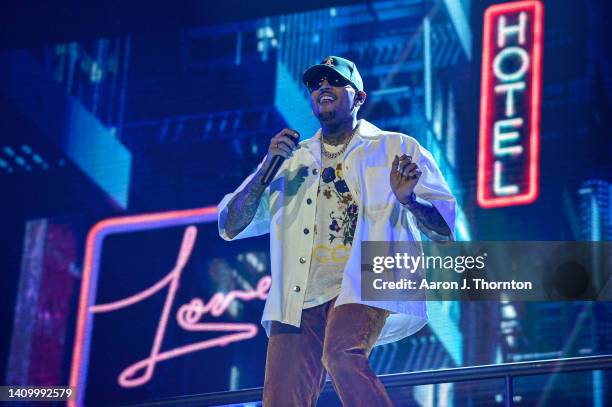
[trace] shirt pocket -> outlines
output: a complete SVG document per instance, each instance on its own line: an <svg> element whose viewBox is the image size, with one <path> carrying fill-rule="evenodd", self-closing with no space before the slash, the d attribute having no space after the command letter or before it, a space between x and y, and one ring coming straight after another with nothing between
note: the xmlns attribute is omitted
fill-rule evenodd
<svg viewBox="0 0 612 407"><path fill-rule="evenodd" d="M375 167L366 167L365 172L365 186L364 202L366 212L373 213L382 211L390 207L393 202L392 198L394 196L390 186L390 167L377 166Z"/></svg>

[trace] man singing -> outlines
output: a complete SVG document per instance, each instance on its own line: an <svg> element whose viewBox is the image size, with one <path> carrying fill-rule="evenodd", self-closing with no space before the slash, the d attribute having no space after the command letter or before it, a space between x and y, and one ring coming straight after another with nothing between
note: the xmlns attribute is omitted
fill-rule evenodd
<svg viewBox="0 0 612 407"><path fill-rule="evenodd" d="M321 126L314 136L298 143L299 133L290 129L283 129L271 139L267 155L257 169L233 193L226 195L218 207L220 236L229 240L270 233L272 284L261 321L269 337L265 374L263 401L264 407L315 406L328 372L343 406L392 406L391 401L380 381L367 364L372 346L399 340L416 332L427 323L426 303L422 301L361 301L361 241L420 241L419 229L433 240L453 240L456 202L430 153L409 136L381 130L363 119L357 121L357 112L366 100L362 79L354 63L344 58L331 56L304 71L303 80L309 91L311 107ZM277 155L284 159L277 173L266 183L265 176Z"/></svg>

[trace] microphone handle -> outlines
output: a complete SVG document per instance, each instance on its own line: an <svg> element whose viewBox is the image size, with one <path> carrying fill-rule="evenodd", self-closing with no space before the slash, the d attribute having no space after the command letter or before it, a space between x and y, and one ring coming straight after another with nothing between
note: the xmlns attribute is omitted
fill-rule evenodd
<svg viewBox="0 0 612 407"><path fill-rule="evenodd" d="M285 158L280 155L275 155L272 159L270 164L265 173L261 181L261 185L268 185L274 177L278 171L283 162L284 162Z"/></svg>

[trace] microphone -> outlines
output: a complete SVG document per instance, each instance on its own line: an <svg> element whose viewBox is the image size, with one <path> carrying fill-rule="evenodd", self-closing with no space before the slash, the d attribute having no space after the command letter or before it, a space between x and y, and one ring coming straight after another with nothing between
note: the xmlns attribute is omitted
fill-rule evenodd
<svg viewBox="0 0 612 407"><path fill-rule="evenodd" d="M261 180L261 185L268 185L274 177L278 171L285 159L282 155L275 155L271 160L271 162L269 166L266 170L262 179ZM298 135L298 140L300 136L299 132L295 131ZM292 137L294 136L289 136Z"/></svg>

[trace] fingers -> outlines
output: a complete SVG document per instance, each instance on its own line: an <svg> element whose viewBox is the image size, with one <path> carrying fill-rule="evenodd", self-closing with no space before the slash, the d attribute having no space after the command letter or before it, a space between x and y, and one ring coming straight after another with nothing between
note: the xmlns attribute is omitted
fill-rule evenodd
<svg viewBox="0 0 612 407"><path fill-rule="evenodd" d="M293 130L289 129L284 129L278 133L271 139L269 149L269 155L279 155L284 158L288 158L293 155L293 151L299 147L297 143L298 143L300 137L299 133Z"/></svg>
<svg viewBox="0 0 612 407"><path fill-rule="evenodd" d="M284 135L277 138L276 137L276 142L280 145L284 145L287 147L291 150L297 149L296 148L296 142L290 137Z"/></svg>
<svg viewBox="0 0 612 407"><path fill-rule="evenodd" d="M412 156L406 155L407 154L402 154L399 158L399 163L402 164L406 163L407 161L408 163L412 162Z"/></svg>
<svg viewBox="0 0 612 407"><path fill-rule="evenodd" d="M412 163L403 163L405 164L400 164L400 171L404 177L407 177L418 168L416 164Z"/></svg>
<svg viewBox="0 0 612 407"><path fill-rule="evenodd" d="M283 157L284 158L288 158L292 156L292 149L285 144L286 143L278 142L273 142L270 146L269 151L269 155L273 156L274 155L279 155Z"/></svg>
<svg viewBox="0 0 612 407"><path fill-rule="evenodd" d="M393 167L402 177L407 178L418 178L422 173L417 164L412 162L412 157L405 154L400 157L396 157L393 163Z"/></svg>
<svg viewBox="0 0 612 407"><path fill-rule="evenodd" d="M401 177L401 173L400 175L398 168L399 158L396 154L395 157L392 163L391 173L391 177L396 178Z"/></svg>
<svg viewBox="0 0 612 407"><path fill-rule="evenodd" d="M285 128L274 136L272 140L278 142L283 142L290 147L294 147L298 144L300 135L299 133L293 130Z"/></svg>
<svg viewBox="0 0 612 407"><path fill-rule="evenodd" d="M296 140L299 139L300 135L297 131L291 129L285 128L275 135L275 137L280 137L278 136L286 135L292 137Z"/></svg>

